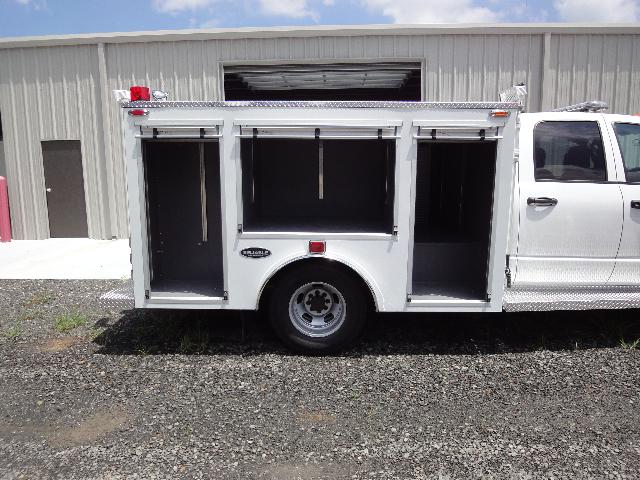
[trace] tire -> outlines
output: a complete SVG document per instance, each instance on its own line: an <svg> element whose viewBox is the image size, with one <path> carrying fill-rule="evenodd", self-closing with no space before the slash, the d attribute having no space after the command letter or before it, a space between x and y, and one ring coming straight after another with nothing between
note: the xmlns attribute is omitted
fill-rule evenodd
<svg viewBox="0 0 640 480"><path fill-rule="evenodd" d="M359 279L341 269L322 263L311 263L297 266L282 274L277 280L270 293L268 307L269 319L275 331L284 344L298 352L315 354L340 350L355 341L363 330L369 310L368 295Z"/></svg>

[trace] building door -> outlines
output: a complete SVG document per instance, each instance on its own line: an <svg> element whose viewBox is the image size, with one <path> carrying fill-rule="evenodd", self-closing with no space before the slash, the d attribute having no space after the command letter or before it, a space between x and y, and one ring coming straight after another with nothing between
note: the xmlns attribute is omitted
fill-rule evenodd
<svg viewBox="0 0 640 480"><path fill-rule="evenodd" d="M42 146L44 171L50 233L51 238L67 238L88 237L83 171L80 141L43 141Z"/></svg>
<svg viewBox="0 0 640 480"><path fill-rule="evenodd" d="M515 271L512 267L514 285L538 288L551 288L605 285L612 274L621 237L623 220L622 197L617 180L610 141L601 134L607 129L600 115L589 113L528 114L522 117L520 140L519 181L519 229Z"/></svg>

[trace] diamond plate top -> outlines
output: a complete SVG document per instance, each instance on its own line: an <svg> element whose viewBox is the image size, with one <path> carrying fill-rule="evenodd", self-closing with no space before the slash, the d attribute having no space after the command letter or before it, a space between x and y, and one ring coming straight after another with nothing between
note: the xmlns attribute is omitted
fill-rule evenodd
<svg viewBox="0 0 640 480"><path fill-rule="evenodd" d="M515 110L519 109L519 104L515 102L437 102L383 101L229 101L225 102L221 101L135 101L122 104L122 108L244 108L300 108L333 109L356 108L375 108L445 110L458 109L494 109Z"/></svg>

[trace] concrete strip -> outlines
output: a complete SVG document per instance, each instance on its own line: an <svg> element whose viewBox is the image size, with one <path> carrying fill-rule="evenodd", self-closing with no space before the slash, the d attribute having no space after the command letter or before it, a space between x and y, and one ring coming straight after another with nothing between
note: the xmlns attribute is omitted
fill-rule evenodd
<svg viewBox="0 0 640 480"><path fill-rule="evenodd" d="M131 270L128 240L55 239L46 240L23 240L0 244L0 279L120 279L130 277Z"/></svg>

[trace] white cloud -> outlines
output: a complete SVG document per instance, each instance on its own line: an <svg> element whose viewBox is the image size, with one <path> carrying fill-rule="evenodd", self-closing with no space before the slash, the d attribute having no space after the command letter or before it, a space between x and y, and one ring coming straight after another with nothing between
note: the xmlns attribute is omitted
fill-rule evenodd
<svg viewBox="0 0 640 480"><path fill-rule="evenodd" d="M311 17L313 18L317 17L317 14L309 8L307 0L258 0L262 13L267 15L280 16L295 18Z"/></svg>
<svg viewBox="0 0 640 480"><path fill-rule="evenodd" d="M624 22L633 22L638 21L640 10L637 0L555 0L554 5L560 20L571 22L611 22L615 23Z"/></svg>
<svg viewBox="0 0 640 480"><path fill-rule="evenodd" d="M257 5L259 12L264 15L275 16L280 16L292 18L300 18L309 17L317 20L318 16L316 12L310 8L307 0L254 0L251 5ZM185 11L189 11L205 9L210 7L214 4L223 2L226 0L152 0L152 4L155 10L164 13L176 14ZM326 4L330 5L334 0L323 0ZM16 0L20 2L28 2L33 0Z"/></svg>
<svg viewBox="0 0 640 480"><path fill-rule="evenodd" d="M494 22L499 19L499 15L489 8L476 6L472 0L450 0L446 1L440 0L361 0L361 3L371 10L389 17L396 23L481 23Z"/></svg>
<svg viewBox="0 0 640 480"><path fill-rule="evenodd" d="M175 13L187 10L195 10L211 6L216 0L153 0L153 7L158 11L165 13Z"/></svg>
<svg viewBox="0 0 640 480"><path fill-rule="evenodd" d="M47 0L16 0L17 3L26 7L32 8L33 10L38 11L48 10Z"/></svg>

